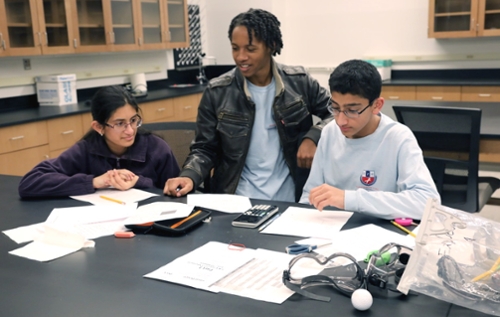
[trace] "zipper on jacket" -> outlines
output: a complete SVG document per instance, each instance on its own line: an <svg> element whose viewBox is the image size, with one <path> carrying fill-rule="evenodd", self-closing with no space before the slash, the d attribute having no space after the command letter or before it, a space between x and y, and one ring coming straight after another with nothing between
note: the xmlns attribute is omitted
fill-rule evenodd
<svg viewBox="0 0 500 317"><path fill-rule="evenodd" d="M244 121L248 121L247 118L240 116L228 113L222 112L218 114L218 119L221 120L224 118L226 118L230 120L240 121L241 123L242 119Z"/></svg>
<svg viewBox="0 0 500 317"><path fill-rule="evenodd" d="M120 158L116 158L116 166L119 170L120 166Z"/></svg>

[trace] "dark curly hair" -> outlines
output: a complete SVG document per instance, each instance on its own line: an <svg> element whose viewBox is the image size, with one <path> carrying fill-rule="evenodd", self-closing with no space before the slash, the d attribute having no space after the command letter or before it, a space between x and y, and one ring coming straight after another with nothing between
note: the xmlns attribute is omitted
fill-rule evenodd
<svg viewBox="0 0 500 317"><path fill-rule="evenodd" d="M271 13L261 9L250 9L246 12L241 13L232 19L229 29L228 36L231 41L232 37L232 33L235 27L239 26L243 26L247 27L250 44L252 43L253 35L257 38L265 43L267 47L271 48L273 56L280 53L283 46L282 35L280 29L280 21Z"/></svg>
<svg viewBox="0 0 500 317"><path fill-rule="evenodd" d="M360 60L350 60L344 62L337 66L331 74L329 80L329 85L331 93L336 92L342 94L349 94L359 96L363 98L368 99L370 103L380 97L382 84L381 77L376 67L366 61Z"/></svg>

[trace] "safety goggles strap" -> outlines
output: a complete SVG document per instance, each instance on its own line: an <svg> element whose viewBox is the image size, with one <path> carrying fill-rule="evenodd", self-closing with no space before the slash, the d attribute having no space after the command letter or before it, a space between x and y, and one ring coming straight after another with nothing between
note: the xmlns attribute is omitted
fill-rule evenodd
<svg viewBox="0 0 500 317"><path fill-rule="evenodd" d="M329 277L322 275L314 275L303 279L301 284L295 284L290 281L290 275L288 270L283 271L283 282L286 287L295 292L309 298L321 301L329 302L331 297L317 295L304 289L303 287L307 287L307 284L312 282L316 283L321 282L330 283L334 283Z"/></svg>

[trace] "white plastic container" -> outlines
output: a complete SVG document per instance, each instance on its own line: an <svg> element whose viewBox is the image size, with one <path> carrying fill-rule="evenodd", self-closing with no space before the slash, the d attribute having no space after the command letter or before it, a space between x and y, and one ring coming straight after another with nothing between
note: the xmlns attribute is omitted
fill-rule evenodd
<svg viewBox="0 0 500 317"><path fill-rule="evenodd" d="M382 81L391 79L392 64L392 60L365 60L375 66L380 74L382 79Z"/></svg>
<svg viewBox="0 0 500 317"><path fill-rule="evenodd" d="M76 84L76 74L63 74L61 75L55 75L39 76L35 78L36 84L37 96L40 106L48 106L59 105L59 106L77 103Z"/></svg>

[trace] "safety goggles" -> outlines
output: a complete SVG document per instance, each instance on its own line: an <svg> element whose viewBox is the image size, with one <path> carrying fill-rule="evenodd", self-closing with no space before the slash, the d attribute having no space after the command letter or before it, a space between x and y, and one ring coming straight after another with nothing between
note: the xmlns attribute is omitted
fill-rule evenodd
<svg viewBox="0 0 500 317"><path fill-rule="evenodd" d="M335 253L327 257L316 253L303 253L295 257L290 261L288 270L283 271L283 282L289 289L306 297L317 300L324 301L330 301L329 297L315 294L307 290L311 287L318 286L330 286L345 295L349 296L356 290L362 288L368 289L372 292L380 296L388 295L388 291L400 293L396 287L412 252L412 249L405 246L394 243L390 243L385 245L377 251L371 253L366 264L360 264L354 257L347 253ZM305 265L302 262L312 261L322 266L339 263L333 267L324 269L321 274L302 277L293 276L292 269L296 265L301 266Z"/></svg>

